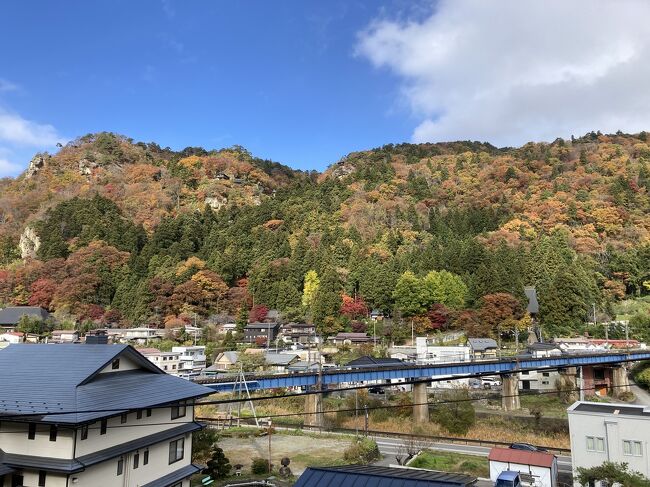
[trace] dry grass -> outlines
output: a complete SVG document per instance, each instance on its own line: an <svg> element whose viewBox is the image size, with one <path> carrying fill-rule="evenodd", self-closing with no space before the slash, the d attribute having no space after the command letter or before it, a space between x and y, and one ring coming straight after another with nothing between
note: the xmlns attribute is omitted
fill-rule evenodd
<svg viewBox="0 0 650 487"><path fill-rule="evenodd" d="M537 445L559 448L570 448L570 440L567 432L553 434L528 430L514 426L506 417L497 417L488 419L479 419L465 436L469 439L488 441L511 442L525 442ZM437 424L432 422L416 426L409 418L394 417L388 420L380 422L370 421L369 429L389 432L402 433L426 434L434 436L450 436ZM342 427L355 429L355 419L351 418L344 422ZM359 417L356 427L362 430L364 426L363 418Z"/></svg>

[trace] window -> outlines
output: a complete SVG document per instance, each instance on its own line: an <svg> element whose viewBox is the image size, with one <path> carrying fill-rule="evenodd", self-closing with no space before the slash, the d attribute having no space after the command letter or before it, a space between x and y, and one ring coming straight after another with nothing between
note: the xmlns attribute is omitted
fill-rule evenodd
<svg viewBox="0 0 650 487"><path fill-rule="evenodd" d="M117 476L119 476L123 474L124 462L123 458L120 458L117 463Z"/></svg>
<svg viewBox="0 0 650 487"><path fill-rule="evenodd" d="M139 466L139 457L140 459L139 453L136 452L134 455L133 460L133 469L137 469Z"/></svg>
<svg viewBox="0 0 650 487"><path fill-rule="evenodd" d="M595 369L593 373L594 373L594 379L597 380L604 380L605 378L605 373L604 369Z"/></svg>
<svg viewBox="0 0 650 487"><path fill-rule="evenodd" d="M128 413L122 413L120 417L120 421L122 425L123 424L127 423Z"/></svg>
<svg viewBox="0 0 650 487"><path fill-rule="evenodd" d="M640 441L624 440L623 443L623 454L627 456L642 456L642 444Z"/></svg>
<svg viewBox="0 0 650 487"><path fill-rule="evenodd" d="M33 440L35 439L36 429L36 424L34 423L30 423L28 427L28 438L29 440Z"/></svg>
<svg viewBox="0 0 650 487"><path fill-rule="evenodd" d="M56 441L58 429L56 425L51 425L50 428L49 441L53 441L52 442Z"/></svg>
<svg viewBox="0 0 650 487"><path fill-rule="evenodd" d="M183 459L184 455L184 438L181 438L170 442L169 449L169 464L174 463Z"/></svg>
<svg viewBox="0 0 650 487"><path fill-rule="evenodd" d="M178 482L178 483L172 485L171 487L182 487L182 482Z"/></svg>
<svg viewBox="0 0 650 487"><path fill-rule="evenodd" d="M142 410L138 410L136 413L136 418L139 419L137 420L142 419L143 413L143 411Z"/></svg>
<svg viewBox="0 0 650 487"><path fill-rule="evenodd" d="M596 452L605 452L605 447L604 438L598 437L587 436L587 451Z"/></svg>
<svg viewBox="0 0 650 487"><path fill-rule="evenodd" d="M529 375L529 371L524 371L520 374L525 375Z"/></svg>
<svg viewBox="0 0 650 487"><path fill-rule="evenodd" d="M116 370L119 369L120 365L120 360L119 358L113 360L111 366L112 370Z"/></svg>
<svg viewBox="0 0 650 487"><path fill-rule="evenodd" d="M542 381L542 385L549 385L549 381Z"/></svg>
<svg viewBox="0 0 650 487"><path fill-rule="evenodd" d="M46 486L46 472L42 470L39 471L39 476L38 485L39 487L43 487Z"/></svg>
<svg viewBox="0 0 650 487"><path fill-rule="evenodd" d="M171 418L172 420L180 418L185 416L186 414L186 405L185 401L181 401L176 405L171 407Z"/></svg>
<svg viewBox="0 0 650 487"><path fill-rule="evenodd" d="M143 465L147 465L149 462L149 450L145 450L143 454Z"/></svg>
<svg viewBox="0 0 650 487"><path fill-rule="evenodd" d="M544 372L542 373L543 377L549 377L550 375L550 373L548 372Z"/></svg>
<svg viewBox="0 0 650 487"><path fill-rule="evenodd" d="M152 415L152 408L151 410L150 408L146 410L146 415L147 417L151 417Z"/></svg>
<svg viewBox="0 0 650 487"><path fill-rule="evenodd" d="M88 425L83 425L81 428L81 440L86 440L88 437Z"/></svg>
<svg viewBox="0 0 650 487"><path fill-rule="evenodd" d="M100 428L100 435L102 435L106 434L107 428L107 421L106 419L102 419L101 421Z"/></svg>

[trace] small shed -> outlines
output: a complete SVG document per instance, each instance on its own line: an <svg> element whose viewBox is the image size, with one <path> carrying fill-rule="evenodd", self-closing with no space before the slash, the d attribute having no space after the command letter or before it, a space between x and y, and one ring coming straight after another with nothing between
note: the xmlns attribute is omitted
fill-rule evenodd
<svg viewBox="0 0 650 487"><path fill-rule="evenodd" d="M494 483L503 471L510 471L519 472L532 477L534 481L534 485L540 487L556 487L558 475L557 456L545 452L521 450L509 448L502 448L494 447L490 452L488 456L490 473L490 478Z"/></svg>

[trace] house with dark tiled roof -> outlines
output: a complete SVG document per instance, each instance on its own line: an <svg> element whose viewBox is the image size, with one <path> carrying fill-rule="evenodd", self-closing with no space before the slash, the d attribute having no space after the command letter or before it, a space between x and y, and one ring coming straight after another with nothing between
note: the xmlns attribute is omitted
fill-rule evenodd
<svg viewBox="0 0 650 487"><path fill-rule="evenodd" d="M488 338L468 338L467 343L470 348L472 358L497 358L498 345L494 339Z"/></svg>
<svg viewBox="0 0 650 487"><path fill-rule="evenodd" d="M46 310L40 307L24 306L17 306L15 307L7 307L0 310L0 329L7 331L13 331L16 327L23 316L27 316L33 318L43 321L47 320L50 316L50 313Z"/></svg>
<svg viewBox="0 0 650 487"><path fill-rule="evenodd" d="M202 428L194 419L194 400L211 393L210 389L167 374L129 345L81 344L12 344L0 351L0 368L17 372L0 375L0 414L3 418L0 434L0 485L50 486L65 485L113 487L128 485L147 487L189 486L189 477L201 469L191 463L192 433Z"/></svg>

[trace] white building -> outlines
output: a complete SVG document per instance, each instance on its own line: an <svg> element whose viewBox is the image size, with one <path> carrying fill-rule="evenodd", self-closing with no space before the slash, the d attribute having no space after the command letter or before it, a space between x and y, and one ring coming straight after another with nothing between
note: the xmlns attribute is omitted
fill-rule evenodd
<svg viewBox="0 0 650 487"><path fill-rule="evenodd" d="M510 471L519 472L522 476L526 478L536 487L556 487L558 484L558 471L557 458L552 454L543 452L522 450L507 448L500 448L496 447L492 448L488 456L490 473L490 478L494 483L503 471Z"/></svg>
<svg viewBox="0 0 650 487"><path fill-rule="evenodd" d="M572 460L574 471L579 467L588 468L601 465L606 461L618 463L624 462L628 464L630 470L637 471L650 478L650 407L625 404L579 402L573 404L568 410Z"/></svg>
<svg viewBox="0 0 650 487"><path fill-rule="evenodd" d="M5 342L12 344L23 343L25 335L21 332L11 331L0 334L0 341Z"/></svg>
<svg viewBox="0 0 650 487"><path fill-rule="evenodd" d="M179 375L180 359L180 354L177 352L164 352L154 348L144 348L136 350L143 355L158 367L170 375Z"/></svg>
<svg viewBox="0 0 650 487"><path fill-rule="evenodd" d="M177 346L172 348L172 352L179 353L179 376L187 379L197 377L206 366L205 346Z"/></svg>
<svg viewBox="0 0 650 487"><path fill-rule="evenodd" d="M51 338L48 342L55 343L73 343L79 340L79 333L75 330L53 330Z"/></svg>
<svg viewBox="0 0 650 487"><path fill-rule="evenodd" d="M123 340L130 341L134 341L140 344L145 344L151 341L158 340L162 338L164 331L154 328L140 327L132 328L121 330L121 336Z"/></svg>
<svg viewBox="0 0 650 487"><path fill-rule="evenodd" d="M471 355L469 346L444 346L436 345L434 340L426 337L416 337L416 348L417 364L424 364L446 363L455 362L469 362Z"/></svg>
<svg viewBox="0 0 650 487"><path fill-rule="evenodd" d="M0 429L0 487L50 487L158 487L189 487L189 477L200 469L191 463L192 433L202 427L194 421L193 403L196 398L210 394L210 389L165 374L129 345L16 344L0 352L0 367L4 370L20 370L20 380L13 374L1 374L0 379L0 414L13 416L11 420L3 420Z"/></svg>
<svg viewBox="0 0 650 487"><path fill-rule="evenodd" d="M536 370L522 371L519 375L519 379L518 386L520 390L543 391L552 391L557 390L556 384L558 379L560 378L560 373L556 370Z"/></svg>

